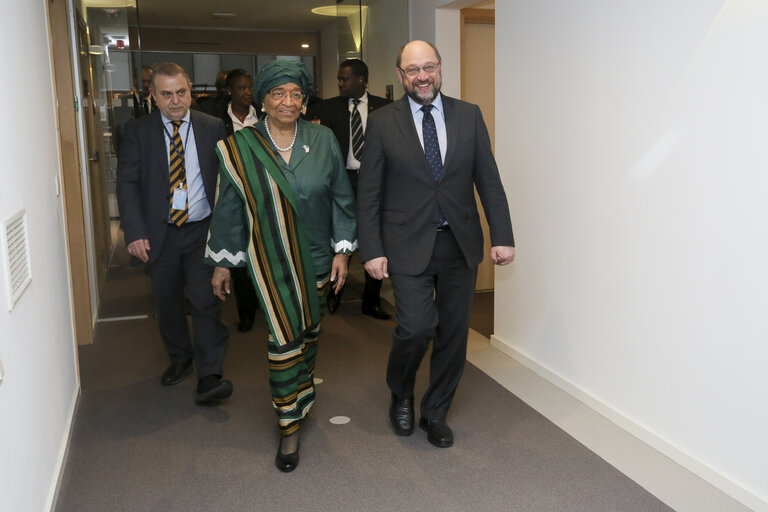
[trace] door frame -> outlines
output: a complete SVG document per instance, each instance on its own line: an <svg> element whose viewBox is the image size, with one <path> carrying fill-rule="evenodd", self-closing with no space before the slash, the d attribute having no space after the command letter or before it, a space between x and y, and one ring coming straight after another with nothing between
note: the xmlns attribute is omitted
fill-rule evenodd
<svg viewBox="0 0 768 512"><path fill-rule="evenodd" d="M77 345L93 343L96 306L98 299L95 288L92 232L90 218L90 203L88 199L88 185L83 173L83 164L87 159L84 152L82 119L78 112L80 95L77 69L74 65L77 48L73 21L71 0L47 0L47 10L54 96L55 95L62 196L69 272L72 318L74 335Z"/></svg>

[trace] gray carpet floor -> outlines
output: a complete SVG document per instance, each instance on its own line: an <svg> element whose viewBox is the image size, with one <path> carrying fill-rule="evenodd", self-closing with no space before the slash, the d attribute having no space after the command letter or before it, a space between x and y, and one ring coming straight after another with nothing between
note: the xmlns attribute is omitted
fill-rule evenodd
<svg viewBox="0 0 768 512"><path fill-rule="evenodd" d="M223 316L232 329L225 371L235 388L233 396L216 407L195 405L193 377L175 387L160 387L158 377L168 363L153 318L98 323L95 344L79 348L82 389L67 462L56 508L56 512L149 511L423 511L504 511L655 512L670 509L469 363L448 418L457 439L452 449L438 449L429 444L421 430L406 438L394 436L387 418L389 393L383 380L393 321L378 321L359 314L359 281L348 288L340 312L324 317L317 364L318 398L308 420L302 425L301 460L297 471L282 475L273 465L278 439L275 415L271 409L266 366L266 325L260 318L251 334L237 334L234 304L226 303ZM148 279L140 268L123 262L110 269L99 318L151 313ZM492 294L475 301L476 330L489 332L488 310L492 308ZM417 401L426 386L426 359L417 381ZM349 423L335 424L330 419L347 416Z"/></svg>

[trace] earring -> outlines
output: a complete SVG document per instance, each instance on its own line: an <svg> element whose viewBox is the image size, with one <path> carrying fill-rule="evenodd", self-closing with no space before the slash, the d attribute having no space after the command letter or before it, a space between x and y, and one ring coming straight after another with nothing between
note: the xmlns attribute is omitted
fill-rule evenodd
<svg viewBox="0 0 768 512"><path fill-rule="evenodd" d="M261 110L261 112L265 112L265 109L262 105Z"/></svg>

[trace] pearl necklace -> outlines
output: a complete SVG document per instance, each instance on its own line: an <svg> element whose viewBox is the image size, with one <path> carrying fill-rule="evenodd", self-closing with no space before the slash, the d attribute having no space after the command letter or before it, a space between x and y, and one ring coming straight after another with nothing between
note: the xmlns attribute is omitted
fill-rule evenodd
<svg viewBox="0 0 768 512"><path fill-rule="evenodd" d="M282 148L277 145L274 139L271 134L268 121L268 116L266 116L264 120L265 127L268 135L271 141L275 147L279 152L287 152L291 150L294 145L297 136L298 120L295 123L293 139L289 146L286 148Z"/></svg>

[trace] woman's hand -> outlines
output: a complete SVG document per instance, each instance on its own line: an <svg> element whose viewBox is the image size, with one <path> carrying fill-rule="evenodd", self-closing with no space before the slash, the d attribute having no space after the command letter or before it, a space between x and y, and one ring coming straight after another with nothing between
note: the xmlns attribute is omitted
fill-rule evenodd
<svg viewBox="0 0 768 512"><path fill-rule="evenodd" d="M333 259L330 280L332 284L334 292L338 294L345 284L348 273L348 263L349 255L341 253L335 255Z"/></svg>

